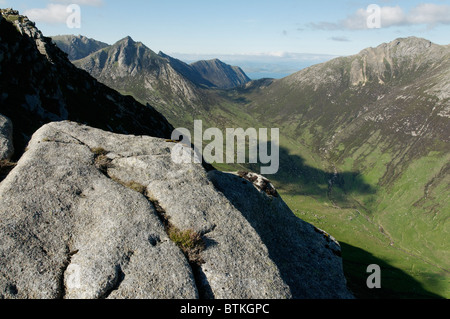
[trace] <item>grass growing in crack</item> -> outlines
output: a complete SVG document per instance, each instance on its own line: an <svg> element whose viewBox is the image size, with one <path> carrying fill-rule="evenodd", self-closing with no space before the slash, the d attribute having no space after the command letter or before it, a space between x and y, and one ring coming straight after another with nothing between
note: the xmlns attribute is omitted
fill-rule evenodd
<svg viewBox="0 0 450 319"><path fill-rule="evenodd" d="M95 156L95 165L100 171L113 180L118 183L141 194L145 195L146 191L146 187L139 183L134 181L125 182L113 176L109 176L107 170L113 166L111 163L111 159L107 157L108 151L100 147L92 148L91 151Z"/></svg>
<svg viewBox="0 0 450 319"><path fill-rule="evenodd" d="M104 174L107 175L107 171L111 166L111 161L112 160L107 157L108 152L104 149L99 147L100 148L92 148L91 151L95 156L95 164L96 168Z"/></svg>
<svg viewBox="0 0 450 319"><path fill-rule="evenodd" d="M159 202L150 196L150 194L147 194L147 197L154 207L160 219L164 226L166 232L170 240L176 244L181 250L188 260L191 265L195 265L199 266L205 263L201 256L202 252L205 250L206 246L201 234L192 229L185 230L181 230L173 225L170 221L170 217L168 217L165 211L159 203Z"/></svg>
<svg viewBox="0 0 450 319"><path fill-rule="evenodd" d="M176 244L183 252L186 256L191 264L195 264L199 265L205 262L203 260L201 257L201 253L205 250L205 245L201 235L197 232L191 229L183 231L171 225L168 229L168 233L170 240Z"/></svg>
<svg viewBox="0 0 450 319"><path fill-rule="evenodd" d="M98 147L97 148L93 148L92 147L91 152L98 156L102 156L102 155L104 156L108 154L109 152L104 149L105 148Z"/></svg>
<svg viewBox="0 0 450 319"><path fill-rule="evenodd" d="M146 194L146 187L143 185L137 182L133 181L128 182L124 182L115 177L111 177L111 179L120 184L123 186L135 191L144 195Z"/></svg>
<svg viewBox="0 0 450 319"><path fill-rule="evenodd" d="M111 167L111 160L105 155L100 155L95 157L95 165L100 171L106 175L107 173L107 169Z"/></svg>

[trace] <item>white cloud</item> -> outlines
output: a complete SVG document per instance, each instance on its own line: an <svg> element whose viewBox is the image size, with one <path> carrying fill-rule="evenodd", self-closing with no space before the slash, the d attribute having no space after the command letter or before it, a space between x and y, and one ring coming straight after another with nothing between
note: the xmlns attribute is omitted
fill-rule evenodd
<svg viewBox="0 0 450 319"><path fill-rule="evenodd" d="M406 11L399 6L384 6L380 8L381 27L385 28L395 26L427 25L429 27L433 27L440 24L450 24L450 5L441 5L428 3L424 3L417 6L408 11ZM326 30L359 30L368 29L367 20L374 13L366 11L366 8L361 8L345 19L338 22L327 22L311 23L310 25L313 29Z"/></svg>
<svg viewBox="0 0 450 319"><path fill-rule="evenodd" d="M53 23L65 23L69 15L67 11L67 5L50 3L52 4L48 4L46 8L36 8L27 10L23 13L31 20L36 22Z"/></svg>
<svg viewBox="0 0 450 319"><path fill-rule="evenodd" d="M415 8L411 10L410 15L408 18L408 22L412 24L425 24L429 25L442 24L450 24L450 6L448 5L425 4L421 4Z"/></svg>
<svg viewBox="0 0 450 319"><path fill-rule="evenodd" d="M53 2L57 2L67 4L67 5L74 4L89 6L94 6L96 7L101 6L105 3L104 2L103 0L53 0Z"/></svg>
<svg viewBox="0 0 450 319"><path fill-rule="evenodd" d="M71 10L68 11L68 7L73 4L81 6L91 6L98 7L104 5L104 0L53 0L44 8L35 8L27 10L23 13L31 20L36 22L51 23L57 24L60 23L66 23L67 19L71 13Z"/></svg>

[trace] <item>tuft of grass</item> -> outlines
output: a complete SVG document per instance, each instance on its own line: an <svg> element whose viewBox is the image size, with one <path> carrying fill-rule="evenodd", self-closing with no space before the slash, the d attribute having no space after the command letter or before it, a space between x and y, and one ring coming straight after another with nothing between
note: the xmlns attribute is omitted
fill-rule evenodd
<svg viewBox="0 0 450 319"><path fill-rule="evenodd" d="M92 147L91 152L98 156L107 155L109 152L104 149L105 148L98 147L97 148L93 148Z"/></svg>
<svg viewBox="0 0 450 319"><path fill-rule="evenodd" d="M146 195L148 199L153 205L160 219L164 226L166 232L170 240L177 245L186 257L190 264L199 266L205 262L201 256L202 252L206 249L205 243L201 234L192 229L182 230L173 225L170 221L170 216L167 215L163 207L159 203L156 199L152 198L151 194L147 193Z"/></svg>
<svg viewBox="0 0 450 319"><path fill-rule="evenodd" d="M110 176L111 179L116 182L122 185L123 186L142 194L146 196L147 198L147 190L145 186L139 183L134 181L126 182L123 181L114 176Z"/></svg>
<svg viewBox="0 0 450 319"><path fill-rule="evenodd" d="M111 159L108 158L107 155L109 152L104 149L100 147L96 147L98 148L91 148L91 152L95 155L95 164L96 168L104 174L107 175L107 171L111 166Z"/></svg>
<svg viewBox="0 0 450 319"><path fill-rule="evenodd" d="M107 171L111 166L111 160L105 155L100 155L95 157L95 165L99 171L100 170L103 173L107 175Z"/></svg>
<svg viewBox="0 0 450 319"><path fill-rule="evenodd" d="M127 183L122 183L122 185L128 188L144 195L145 195L146 191L146 187L139 183L132 181Z"/></svg>
<svg viewBox="0 0 450 319"><path fill-rule="evenodd" d="M202 238L201 234L191 229L185 230L183 231L177 228L172 225L170 225L167 231L170 239L173 242L181 249L191 264L192 263L199 265L205 262L201 259L201 254L205 248L205 244Z"/></svg>

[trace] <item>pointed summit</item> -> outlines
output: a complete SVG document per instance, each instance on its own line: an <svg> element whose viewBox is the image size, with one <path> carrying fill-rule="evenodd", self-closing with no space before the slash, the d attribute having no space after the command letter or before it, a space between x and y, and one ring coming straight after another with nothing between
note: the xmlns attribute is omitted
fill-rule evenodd
<svg viewBox="0 0 450 319"><path fill-rule="evenodd" d="M119 43L133 44L136 42L130 37L132 36L126 36L126 37L116 42Z"/></svg>

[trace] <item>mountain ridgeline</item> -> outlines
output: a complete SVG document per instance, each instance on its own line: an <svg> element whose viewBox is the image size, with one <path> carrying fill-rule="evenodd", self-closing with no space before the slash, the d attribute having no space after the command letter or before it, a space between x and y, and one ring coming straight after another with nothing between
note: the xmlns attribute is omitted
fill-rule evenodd
<svg viewBox="0 0 450 319"><path fill-rule="evenodd" d="M161 52L157 54L140 42L135 42L130 36L73 62L76 66L88 72L98 80L124 94L131 95L143 103L149 103L159 110L164 110L169 120L173 120L177 118L196 117L207 117L208 105L214 104L217 98L215 93L211 93L211 89L228 89L247 84L250 80L240 68L230 66L217 60L207 61L201 61L190 65ZM64 44L61 49L66 50ZM84 46L80 47L84 52Z"/></svg>

